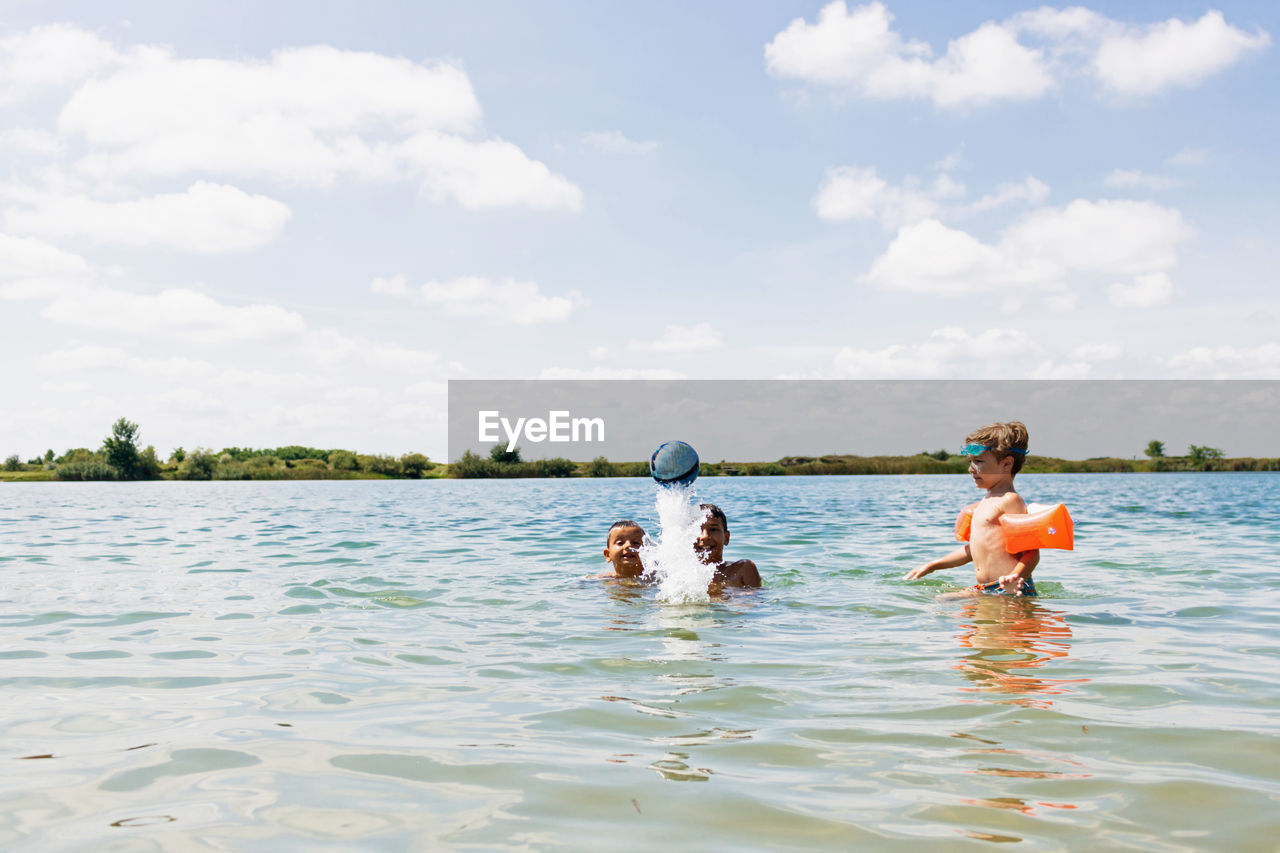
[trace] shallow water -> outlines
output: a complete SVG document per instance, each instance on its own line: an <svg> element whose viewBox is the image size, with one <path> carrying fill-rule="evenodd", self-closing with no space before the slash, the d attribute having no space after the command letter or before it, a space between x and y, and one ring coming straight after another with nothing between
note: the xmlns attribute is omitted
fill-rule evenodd
<svg viewBox="0 0 1280 853"><path fill-rule="evenodd" d="M1030 500L1066 500L1077 520L1077 551L1045 553L1035 576L1043 598L937 602L934 595L973 581L967 567L904 583L905 571L948 548L956 509L976 498L966 477L806 477L699 480L698 491L727 510L732 534L726 556L756 560L767 587L698 605L663 605L647 590L582 577L601 570L606 526L618 517L653 523L653 484L638 480L250 483L29 484L0 487L0 848L7 850L654 850L880 849L1009 845L1016 849L1275 850L1280 818L1280 476L1272 474L1021 476L1018 486Z"/></svg>

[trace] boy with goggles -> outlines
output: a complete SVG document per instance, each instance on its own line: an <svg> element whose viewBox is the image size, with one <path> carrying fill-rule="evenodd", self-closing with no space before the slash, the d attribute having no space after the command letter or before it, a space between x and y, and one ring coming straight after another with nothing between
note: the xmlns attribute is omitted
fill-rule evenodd
<svg viewBox="0 0 1280 853"><path fill-rule="evenodd" d="M1039 549L1012 554L1006 551L1004 534L999 521L1003 514L1026 514L1028 507L1015 490L1013 480L1025 461L1029 437L1025 425L1017 421L988 424L965 437L966 445L961 453L970 457L969 470L976 487L986 491L985 497L974 506L968 543L946 555L916 568L905 576L907 580L916 580L935 571L956 567L973 561L978 584L956 597L970 597L986 592L1030 596L1037 595L1031 575L1039 560Z"/></svg>

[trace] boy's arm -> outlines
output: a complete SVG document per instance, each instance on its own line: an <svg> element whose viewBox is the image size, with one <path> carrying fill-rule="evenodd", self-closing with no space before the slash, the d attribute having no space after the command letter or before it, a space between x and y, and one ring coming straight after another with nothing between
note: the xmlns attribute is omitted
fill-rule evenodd
<svg viewBox="0 0 1280 853"><path fill-rule="evenodd" d="M1018 553L1018 562L1010 573L998 578L1002 591L1021 595L1021 586L1023 581L1029 579L1039 561L1039 550L1031 550ZM1029 511L1023 498L1015 492L1006 496L1001 505L1001 513L1023 514Z"/></svg>
<svg viewBox="0 0 1280 853"><path fill-rule="evenodd" d="M938 570L957 567L971 562L972 557L969 545L965 545L942 557L920 566L905 575L906 580L915 580Z"/></svg>
<svg viewBox="0 0 1280 853"><path fill-rule="evenodd" d="M1011 592L1017 595L1021 595L1021 586L1023 581L1029 579L1039 561L1040 555L1040 550L1030 550L1022 552L1018 555L1018 562L1010 573L999 578L1002 592Z"/></svg>

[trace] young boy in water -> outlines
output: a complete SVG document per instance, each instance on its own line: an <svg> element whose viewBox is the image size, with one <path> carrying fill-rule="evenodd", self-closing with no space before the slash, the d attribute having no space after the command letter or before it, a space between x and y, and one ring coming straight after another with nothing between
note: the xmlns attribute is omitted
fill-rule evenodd
<svg viewBox="0 0 1280 853"><path fill-rule="evenodd" d="M695 551L701 563L716 566L715 574L708 590L713 595L726 587L755 588L761 587L762 583L757 567L751 560L724 561L723 552L730 538L726 515L717 505L705 503L698 507L708 512L695 543Z"/></svg>
<svg viewBox="0 0 1280 853"><path fill-rule="evenodd" d="M597 577L612 578L639 579L644 571L639 554L639 550L645 539L645 533L638 523L628 519L616 521L609 529L603 554L613 570Z"/></svg>
<svg viewBox="0 0 1280 853"><path fill-rule="evenodd" d="M915 580L938 570L956 567L973 561L978 584L958 597L975 596L984 592L1031 596L1037 595L1031 575L1039 560L1039 550L1030 550L1011 555L1005 550L1004 535L998 519L1005 514L1023 514L1028 511L1025 503L1015 490L1013 480L1023 466L1029 441L1028 430L1020 421L991 424L969 433L962 454L970 456L969 472L977 488L986 490L986 496L974 506L969 542L946 555L918 567L905 576L907 580Z"/></svg>

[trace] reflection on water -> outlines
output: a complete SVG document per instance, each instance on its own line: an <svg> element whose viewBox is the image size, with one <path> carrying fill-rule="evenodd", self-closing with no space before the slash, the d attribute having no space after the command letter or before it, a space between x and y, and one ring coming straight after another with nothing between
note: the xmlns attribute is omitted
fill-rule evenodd
<svg viewBox="0 0 1280 853"><path fill-rule="evenodd" d="M1033 697L1028 694L1051 695L1067 692L1069 684L1082 683L1088 679L1050 678L1042 668L1053 662L1065 662L1069 654L1072 635L1064 614L1043 605L1035 599L1001 595L984 595L963 601L960 607L962 633L958 637L961 647L972 651L961 656L955 666L974 686L964 690L1018 694L1008 702L1043 708L1051 707L1052 701Z"/></svg>

